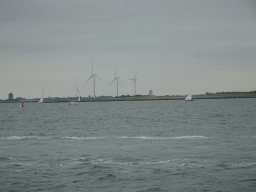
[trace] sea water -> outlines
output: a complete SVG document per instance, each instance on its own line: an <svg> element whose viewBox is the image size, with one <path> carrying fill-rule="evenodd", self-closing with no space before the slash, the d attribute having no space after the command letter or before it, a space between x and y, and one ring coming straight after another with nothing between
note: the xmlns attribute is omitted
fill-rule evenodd
<svg viewBox="0 0 256 192"><path fill-rule="evenodd" d="M119 191L141 192L152 191L238 191L256 191L256 99L204 99L188 102L183 100L107 102L86 102L71 106L67 103L25 103L23 108L16 103L0 104L0 191L96 191L106 191L110 192Z"/></svg>

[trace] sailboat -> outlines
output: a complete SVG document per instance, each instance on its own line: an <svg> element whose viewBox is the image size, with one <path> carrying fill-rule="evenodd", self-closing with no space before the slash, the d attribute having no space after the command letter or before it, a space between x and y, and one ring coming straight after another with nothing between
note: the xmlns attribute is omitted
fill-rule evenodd
<svg viewBox="0 0 256 192"><path fill-rule="evenodd" d="M76 101L80 102L80 94L79 89L77 89L78 93L78 100Z"/></svg>
<svg viewBox="0 0 256 192"><path fill-rule="evenodd" d="M193 101L191 93L189 93L185 99L185 101Z"/></svg>
<svg viewBox="0 0 256 192"><path fill-rule="evenodd" d="M41 104L43 103L43 92L42 95L38 103Z"/></svg>
<svg viewBox="0 0 256 192"><path fill-rule="evenodd" d="M77 82L76 85L76 96L78 92L78 100L76 101L70 101L70 104L74 105L72 104L78 104L79 101L80 103L80 93L78 88L77 87Z"/></svg>

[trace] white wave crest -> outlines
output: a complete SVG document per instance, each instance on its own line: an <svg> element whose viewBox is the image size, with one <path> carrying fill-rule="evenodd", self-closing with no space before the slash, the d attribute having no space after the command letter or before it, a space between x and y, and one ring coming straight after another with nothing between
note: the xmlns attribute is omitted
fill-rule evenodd
<svg viewBox="0 0 256 192"><path fill-rule="evenodd" d="M16 140L31 139L48 139L52 137L46 137L32 136L10 136L8 137L2 137L0 140Z"/></svg>
<svg viewBox="0 0 256 192"><path fill-rule="evenodd" d="M212 137L198 136L181 136L179 137L174 137L174 139L205 139L210 138Z"/></svg>
<svg viewBox="0 0 256 192"><path fill-rule="evenodd" d="M100 139L98 140L103 139L107 137L105 137L60 137L63 139L78 140L95 140Z"/></svg>
<svg viewBox="0 0 256 192"><path fill-rule="evenodd" d="M99 160L90 161L92 164L99 165L99 164L104 165L108 164L109 165L118 165L129 166L146 165L159 165L172 164L185 166L183 165L187 164L185 165L190 165L188 161L189 160L183 159L184 160L178 159L167 160L151 161L143 161L135 162L137 161L125 162L118 162L110 160L109 160L97 159Z"/></svg>
<svg viewBox="0 0 256 192"><path fill-rule="evenodd" d="M134 137L123 136L119 136L116 138L125 139L138 139L153 140L164 140L179 139L206 139L211 137L197 136L187 136L171 137L148 137L144 136Z"/></svg>
<svg viewBox="0 0 256 192"><path fill-rule="evenodd" d="M131 162L115 162L111 160L107 160L103 161L104 160L99 160L97 161L91 161L92 164L96 165L100 164L107 165L129 165L127 166L132 165L134 164Z"/></svg>
<svg viewBox="0 0 256 192"><path fill-rule="evenodd" d="M73 137L66 136L68 137L61 137L62 139L77 140L94 140L111 139L133 139L150 140L164 140L181 139L206 139L211 137L199 136L188 136L170 137L157 137L139 136L110 136L92 137L77 137L71 136Z"/></svg>

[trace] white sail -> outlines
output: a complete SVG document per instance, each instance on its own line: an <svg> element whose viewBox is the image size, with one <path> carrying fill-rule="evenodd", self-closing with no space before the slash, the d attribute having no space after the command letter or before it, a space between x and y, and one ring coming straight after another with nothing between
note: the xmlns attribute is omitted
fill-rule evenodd
<svg viewBox="0 0 256 192"><path fill-rule="evenodd" d="M43 93L38 103L40 104L43 103Z"/></svg>
<svg viewBox="0 0 256 192"><path fill-rule="evenodd" d="M78 92L78 100L76 101L77 100L71 101L68 103L71 105L77 105L78 103L79 101L80 103L80 94L79 89L76 88L76 97ZM77 86L76 85L76 87L77 87Z"/></svg>
<svg viewBox="0 0 256 192"><path fill-rule="evenodd" d="M77 89L78 95L78 102L80 102L80 94L79 89Z"/></svg>
<svg viewBox="0 0 256 192"><path fill-rule="evenodd" d="M191 94L188 94L185 100L188 101L193 101L192 96Z"/></svg>

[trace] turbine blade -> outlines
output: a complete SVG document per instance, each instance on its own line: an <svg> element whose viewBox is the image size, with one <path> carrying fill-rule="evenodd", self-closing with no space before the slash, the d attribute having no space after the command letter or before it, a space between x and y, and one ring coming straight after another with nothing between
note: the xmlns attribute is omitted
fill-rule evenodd
<svg viewBox="0 0 256 192"><path fill-rule="evenodd" d="M123 83L124 83L120 78L118 79Z"/></svg>
<svg viewBox="0 0 256 192"><path fill-rule="evenodd" d="M93 57L92 59L92 76L93 74Z"/></svg>
<svg viewBox="0 0 256 192"><path fill-rule="evenodd" d="M127 79L131 80L135 80L133 79L127 78Z"/></svg>
<svg viewBox="0 0 256 192"><path fill-rule="evenodd" d="M116 72L116 63L115 66L115 77L117 77Z"/></svg>
<svg viewBox="0 0 256 192"><path fill-rule="evenodd" d="M137 70L135 77L133 78L135 79L138 72Z"/></svg>
<svg viewBox="0 0 256 192"><path fill-rule="evenodd" d="M94 76L92 75L87 81L84 85L86 85L89 80Z"/></svg>
<svg viewBox="0 0 256 192"><path fill-rule="evenodd" d="M100 80L101 82L102 80L96 76L96 78Z"/></svg>
<svg viewBox="0 0 256 192"><path fill-rule="evenodd" d="M111 82L109 86L117 79L115 77L114 80Z"/></svg>

